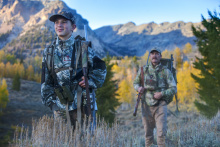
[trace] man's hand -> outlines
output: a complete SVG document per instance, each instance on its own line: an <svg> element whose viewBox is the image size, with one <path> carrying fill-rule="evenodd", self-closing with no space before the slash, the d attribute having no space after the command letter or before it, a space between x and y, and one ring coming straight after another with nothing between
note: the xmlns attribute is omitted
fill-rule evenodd
<svg viewBox="0 0 220 147"><path fill-rule="evenodd" d="M161 99L162 95L162 93L161 92L157 92L155 93L154 94L154 99L158 99L157 100Z"/></svg>
<svg viewBox="0 0 220 147"><path fill-rule="evenodd" d="M79 86L82 86L80 87L85 88L85 83L84 76L82 76L82 81L79 82Z"/></svg>
<svg viewBox="0 0 220 147"><path fill-rule="evenodd" d="M139 87L138 90L138 92L142 94L144 91L144 87Z"/></svg>

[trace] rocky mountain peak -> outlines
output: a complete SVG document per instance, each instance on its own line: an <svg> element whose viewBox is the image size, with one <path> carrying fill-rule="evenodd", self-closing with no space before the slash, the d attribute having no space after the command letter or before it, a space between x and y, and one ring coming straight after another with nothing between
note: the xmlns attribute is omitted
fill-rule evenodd
<svg viewBox="0 0 220 147"><path fill-rule="evenodd" d="M0 0L2 2L0 6L0 37L4 34L4 39L0 39L0 49L3 48L10 51L15 52L18 50L23 50L25 56L29 55L30 53L34 54L40 51L41 53L44 48L49 45L48 38L52 38L47 36L55 33L53 23L48 20L50 16L64 10L71 11L75 15L76 19L76 24L77 28L74 31L74 36L79 35L84 36L84 25L88 25L88 22L86 19L82 18L82 16L76 12L76 10L69 8L63 1L59 0L53 1L55 0ZM96 34L92 31L90 27L88 26L87 35L88 33L88 39L92 41L95 52L101 56L106 55L103 49L104 44L97 38ZM38 42L30 41L32 40L27 38L32 38L33 41L37 38ZM47 38L45 43L45 39L42 39L43 35ZM45 45L40 44L43 42ZM27 39L21 39L25 37Z"/></svg>
<svg viewBox="0 0 220 147"><path fill-rule="evenodd" d="M133 22L129 22L127 23L126 23L122 26L125 27L133 27L137 25Z"/></svg>

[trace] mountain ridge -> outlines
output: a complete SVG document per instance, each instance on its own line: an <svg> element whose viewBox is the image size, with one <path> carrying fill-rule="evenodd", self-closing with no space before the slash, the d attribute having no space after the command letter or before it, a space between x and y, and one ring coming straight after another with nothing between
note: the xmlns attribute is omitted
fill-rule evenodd
<svg viewBox="0 0 220 147"><path fill-rule="evenodd" d="M186 23L182 21L178 21L173 23L165 22L159 24L152 22L144 24L137 25L133 22L129 22L124 24L112 25L104 26L93 31L107 44L112 48L118 51L119 53L124 54L131 56L135 55L139 56L143 55L146 51L154 47L158 47L163 50L167 49L172 50L177 47L183 48L186 43L190 43L194 47L196 47L195 41L194 43L195 38L192 32L191 27L193 25L196 27L202 27L201 22L197 23L188 22Z"/></svg>

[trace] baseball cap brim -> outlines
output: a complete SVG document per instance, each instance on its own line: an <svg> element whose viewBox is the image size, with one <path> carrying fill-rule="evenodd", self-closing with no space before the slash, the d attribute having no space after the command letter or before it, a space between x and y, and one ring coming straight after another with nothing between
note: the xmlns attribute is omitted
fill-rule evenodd
<svg viewBox="0 0 220 147"><path fill-rule="evenodd" d="M68 20L71 20L69 19L68 18L64 16L59 14L54 14L56 15L52 15L49 19L50 21L55 22L58 17L62 17Z"/></svg>
<svg viewBox="0 0 220 147"><path fill-rule="evenodd" d="M155 51L159 53L160 53L162 52L158 49L153 49L149 52L151 53Z"/></svg>

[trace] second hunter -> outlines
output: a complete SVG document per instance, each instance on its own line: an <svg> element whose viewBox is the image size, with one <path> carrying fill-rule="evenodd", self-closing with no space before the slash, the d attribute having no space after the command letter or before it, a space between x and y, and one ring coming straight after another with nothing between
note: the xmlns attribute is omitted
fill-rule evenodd
<svg viewBox="0 0 220 147"><path fill-rule="evenodd" d="M41 91L42 101L46 106L50 107L54 114L54 118L60 117L60 112L66 109L67 115L67 120L70 119L72 125L75 127L77 119L81 119L81 116L84 117L84 114L91 115L88 112L88 108L89 106L94 113L97 108L94 96L94 89L101 87L104 82L106 74L106 70L105 63L96 56L91 46L85 46L81 43L86 40L80 36L74 37L73 34L73 30L76 28L74 15L70 12L66 11L61 11L60 13L53 15L48 19L53 22L54 22L54 26L57 36L51 45L47 48L44 51L42 63L42 68ZM88 103L86 96L86 86L89 90L90 103ZM87 73L84 76L82 69L86 65L86 69ZM86 85L85 77L88 77L88 85ZM80 112L81 113L77 112L77 107ZM86 48L88 50L83 50Z"/></svg>

